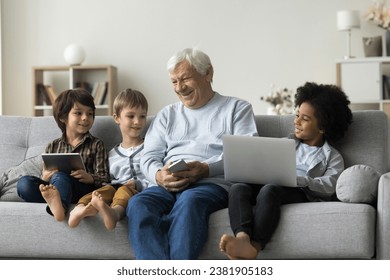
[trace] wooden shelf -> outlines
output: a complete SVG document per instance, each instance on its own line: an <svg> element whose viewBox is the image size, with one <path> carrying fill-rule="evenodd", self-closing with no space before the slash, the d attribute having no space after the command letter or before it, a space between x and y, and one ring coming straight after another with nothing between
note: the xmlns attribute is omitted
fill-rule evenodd
<svg viewBox="0 0 390 280"><path fill-rule="evenodd" d="M46 101L44 94L38 89L38 85L51 86L57 94L65 90L72 88L76 88L81 83L84 85L89 85L88 89L92 95L92 90L95 84L100 83L107 85L107 90L103 104L95 104L97 109L99 109L96 114L105 115L112 115L112 110L113 102L117 94L117 68L111 65L80 65L76 66L41 66L33 67L32 71L33 71L33 114L36 116L40 116L50 114L51 107L49 100Z"/></svg>
<svg viewBox="0 0 390 280"><path fill-rule="evenodd" d="M355 58L336 61L336 85L342 88L349 98L351 102L351 110L384 110L390 117L390 99L384 98L389 96L385 94L385 92L383 76L390 76L390 57L372 57L368 58Z"/></svg>

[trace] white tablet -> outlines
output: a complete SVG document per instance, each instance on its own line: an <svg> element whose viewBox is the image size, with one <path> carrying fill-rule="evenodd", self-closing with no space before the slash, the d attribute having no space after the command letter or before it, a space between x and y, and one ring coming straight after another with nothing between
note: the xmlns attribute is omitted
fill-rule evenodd
<svg viewBox="0 0 390 280"><path fill-rule="evenodd" d="M42 156L46 169L57 169L60 171L64 172L69 173L72 171L81 169L85 170L85 166L82 159L80 154L78 153L43 153Z"/></svg>

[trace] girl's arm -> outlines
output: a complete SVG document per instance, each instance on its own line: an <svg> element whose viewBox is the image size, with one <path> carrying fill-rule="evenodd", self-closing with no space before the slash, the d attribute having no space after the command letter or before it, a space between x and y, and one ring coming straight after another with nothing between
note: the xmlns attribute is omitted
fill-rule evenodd
<svg viewBox="0 0 390 280"><path fill-rule="evenodd" d="M333 150L327 160L327 165L322 167L324 167L324 172L322 176L313 177L307 176L298 176L297 180L298 182L298 186L303 187L307 187L311 191L318 193L327 194L334 194L335 192L337 180L340 175L344 169L344 161L341 155L337 151Z"/></svg>

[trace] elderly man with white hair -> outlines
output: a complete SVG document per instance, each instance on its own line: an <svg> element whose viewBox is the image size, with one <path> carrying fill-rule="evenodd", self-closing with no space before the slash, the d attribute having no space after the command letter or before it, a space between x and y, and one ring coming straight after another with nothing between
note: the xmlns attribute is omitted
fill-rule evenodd
<svg viewBox="0 0 390 280"><path fill-rule="evenodd" d="M210 214L227 206L229 182L224 180L223 161L223 149L222 136L228 134L255 136L257 132L251 104L238 98L223 96L212 89L213 67L207 54L197 49L184 49L169 59L167 67L174 90L180 101L165 107L157 114L146 135L144 153L141 163L142 170L148 179L154 184L130 200L127 211L129 230L129 239L137 259L197 259L208 237L208 222ZM169 171L169 165L178 160L185 160L189 169L182 171Z"/></svg>

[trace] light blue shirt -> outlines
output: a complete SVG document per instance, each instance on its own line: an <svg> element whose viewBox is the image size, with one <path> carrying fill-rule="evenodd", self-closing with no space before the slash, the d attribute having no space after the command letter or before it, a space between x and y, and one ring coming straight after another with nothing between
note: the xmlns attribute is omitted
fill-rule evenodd
<svg viewBox="0 0 390 280"><path fill-rule="evenodd" d="M317 158L323 154L323 146L319 147L315 146L311 146L303 143L301 143L297 146L296 151L296 170L297 176L306 176L308 171Z"/></svg>
<svg viewBox="0 0 390 280"><path fill-rule="evenodd" d="M322 147L312 147L302 143L300 140L296 139L296 143L297 159L296 157L297 167L297 183L299 187L303 187L303 190L310 201L327 200L335 194L337 180L344 169L344 160L340 153L326 141ZM290 138L294 138L292 135Z"/></svg>
<svg viewBox="0 0 390 280"><path fill-rule="evenodd" d="M145 138L144 147L144 154L141 160L141 167L143 172L151 183L157 184L155 178L156 172L169 162L173 162L180 159L187 161L200 161L208 164L209 168L209 177L196 182L199 183L214 183L227 189L232 184L224 180L223 159L223 148L222 137L224 134L237 135L246 135L253 136L258 135L251 103L234 97L227 97L216 93L213 97L207 104L200 108L196 109L190 109L184 106L182 102L178 102L167 106L158 113L149 128Z"/></svg>

